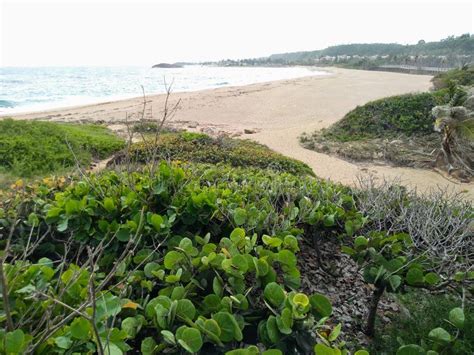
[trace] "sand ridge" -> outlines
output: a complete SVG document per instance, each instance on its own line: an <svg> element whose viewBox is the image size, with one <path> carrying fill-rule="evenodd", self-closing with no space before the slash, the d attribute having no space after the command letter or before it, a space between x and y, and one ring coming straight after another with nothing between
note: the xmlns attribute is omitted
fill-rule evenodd
<svg viewBox="0 0 474 355"><path fill-rule="evenodd" d="M447 187L454 191L461 192L474 201L474 183L457 183L451 182L437 172L419 169L394 167L384 165L351 163L338 158L308 150L301 147L298 140L300 134L329 126L341 118L350 110L369 101L383 97L411 92L427 91L431 87L430 76L333 68L324 68L332 75L326 76L311 76L302 78L254 84L240 87L225 87L194 92L174 93L170 99L171 105L181 99L180 107L172 122L174 126L215 134L224 133L256 140L283 154L300 160L308 164L319 177L346 184L353 184L357 176L369 173L379 178L385 177L391 179L399 178L405 185L423 191L439 187ZM14 115L13 118L24 119L44 119L54 121L81 122L102 122L116 130L123 129L126 115L129 121L138 119L143 105L143 97L131 99L41 112ZM147 96L146 118L160 117L164 101L164 95ZM253 134L242 134L247 129L256 132Z"/></svg>

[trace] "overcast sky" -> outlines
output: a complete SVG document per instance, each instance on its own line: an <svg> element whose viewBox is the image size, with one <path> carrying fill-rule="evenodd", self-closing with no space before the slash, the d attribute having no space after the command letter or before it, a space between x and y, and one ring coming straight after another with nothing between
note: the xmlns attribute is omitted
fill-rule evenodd
<svg viewBox="0 0 474 355"><path fill-rule="evenodd" d="M473 31L473 1L399 0L395 2L379 0L370 2L358 1L269 1L259 0L229 1L221 0L217 1L101 0L63 0L57 1L29 0L1 0L1 66L42 65L148 65L159 62L216 60L226 58L244 58L265 56L274 53L320 49L334 44L380 42L415 43L421 39L430 41Z"/></svg>

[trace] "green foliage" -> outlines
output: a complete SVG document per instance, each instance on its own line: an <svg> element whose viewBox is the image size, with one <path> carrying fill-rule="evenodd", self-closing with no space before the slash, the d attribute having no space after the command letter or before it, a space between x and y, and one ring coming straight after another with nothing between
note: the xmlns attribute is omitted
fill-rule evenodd
<svg viewBox="0 0 474 355"><path fill-rule="evenodd" d="M454 83L464 86L474 86L474 65L467 66L467 65L460 68L454 69L437 75L432 79L433 85L435 89L443 89L448 88Z"/></svg>
<svg viewBox="0 0 474 355"><path fill-rule="evenodd" d="M452 309L449 313L449 317L446 321L447 324L452 331L450 332L442 327L435 328L429 331L428 336L428 341L422 341L421 346L414 344L402 345L398 350L396 354L399 355L422 354L467 354L468 352L466 347L467 345L462 338L462 333L465 322L465 318L464 311L460 308L457 307Z"/></svg>
<svg viewBox="0 0 474 355"><path fill-rule="evenodd" d="M403 134L408 136L420 134L427 134L433 132L433 120L431 116L431 109L445 98L439 94L436 96L430 93L423 93L419 94L410 94L395 96L374 101L358 107L348 113L339 121L328 129L322 131L323 137L344 142L379 137L395 137L396 135Z"/></svg>
<svg viewBox="0 0 474 355"><path fill-rule="evenodd" d="M395 354L400 347L404 345L409 349L418 349L423 355L430 345L434 345L429 336L430 331L440 327L444 329L450 334L458 333L456 346L447 349L441 354L471 354L474 350L474 340L471 335L474 330L474 304L470 301L466 302L463 314L465 318L459 332L457 327L449 323L453 320L460 325L458 315L459 311L451 311L458 308L460 299L452 295L440 294L430 294L423 290L412 290L406 293L397 295L398 302L405 311L392 315L392 322L385 325L379 324L380 330L373 341L371 351L375 354Z"/></svg>
<svg viewBox="0 0 474 355"><path fill-rule="evenodd" d="M93 351L108 339L110 348L118 355L138 346L147 354L211 351L221 353L235 349L242 342L249 345L263 343L269 349L286 353L309 352L317 341L335 349L345 347L338 339L340 326L333 327L327 322L332 312L330 301L323 295L309 295L299 292L300 274L297 265L298 241L306 224L311 224L316 231L336 236L346 234L348 224L355 232L365 219L356 211L349 189L310 177L259 169L242 169L223 166L168 164L162 163L152 176L148 170L126 174L111 171L61 185L48 182L22 188L0 203L0 223L7 228L12 214L24 220L15 230L11 249L21 256L29 242L32 226L36 235L47 232L28 260L6 265L10 292L15 309L13 320L16 325L25 313L33 316L20 326L31 345L36 343L46 329L40 321L46 309L63 317L72 314L63 304L76 308L88 300L91 279L98 290L94 320L89 305L83 315L73 313L70 319L35 350L39 353L60 351L79 352ZM81 267L88 258L85 252L86 245L94 249L105 245L93 274L88 268ZM134 245L133 251L118 262L124 248ZM65 262L60 262L66 239L69 253ZM61 303L52 303L51 298L58 299Z"/></svg>
<svg viewBox="0 0 474 355"><path fill-rule="evenodd" d="M178 133L166 133L159 136L157 144L157 159L163 159L216 164L217 163L225 163L237 167L247 167L270 168L274 170L304 175L313 175L312 170L305 164L299 161L281 155L258 143L248 140L233 139L225 137L219 138L213 138L204 134L188 132L180 132ZM133 144L130 155L138 162L146 162L150 155L150 150L155 148L150 141ZM125 158L125 153L117 156L114 163L121 163Z"/></svg>
<svg viewBox="0 0 474 355"><path fill-rule="evenodd" d="M36 175L50 173L76 165L74 153L80 164L86 166L91 163L93 158L102 159L110 155L124 146L124 142L104 127L93 125L83 125L47 122L4 119L0 121L0 172L7 172L19 177L31 177Z"/></svg>

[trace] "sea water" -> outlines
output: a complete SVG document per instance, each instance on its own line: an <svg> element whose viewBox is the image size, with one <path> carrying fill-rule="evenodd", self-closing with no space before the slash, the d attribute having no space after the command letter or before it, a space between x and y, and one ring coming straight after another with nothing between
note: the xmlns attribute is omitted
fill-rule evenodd
<svg viewBox="0 0 474 355"><path fill-rule="evenodd" d="M327 73L304 67L224 67L192 65L181 68L117 67L0 67L0 114L5 115L22 112L36 111L102 102L133 97L142 96L142 87L147 95L152 94L164 93L167 86L171 85L173 92L193 91L228 86L236 86L317 75L327 75Z"/></svg>

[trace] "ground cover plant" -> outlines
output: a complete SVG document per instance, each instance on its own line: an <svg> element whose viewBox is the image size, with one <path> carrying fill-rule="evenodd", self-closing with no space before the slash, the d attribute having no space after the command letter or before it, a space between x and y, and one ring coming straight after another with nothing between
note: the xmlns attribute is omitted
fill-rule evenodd
<svg viewBox="0 0 474 355"><path fill-rule="evenodd" d="M144 353L213 351L222 352L245 346L248 354L260 353L258 348L279 349L285 353L309 353L316 345L319 353L345 347L338 339L341 326L328 322L332 309L329 300L322 294L307 295L299 291L300 277L297 267L298 240L303 232L298 225L306 220L335 237L361 223L362 217L355 209L348 189L305 177L268 170L234 169L228 166L193 165L182 167L162 162L153 176L146 172L122 173L112 172L88 176L88 181L46 181L37 186L21 187L2 202L2 234L11 236L1 241L8 254L3 256L2 265L9 295L2 299L2 310L12 309L5 317L6 332L2 333L3 350L11 353L32 352L86 352L123 353L131 348L140 349Z"/></svg>
<svg viewBox="0 0 474 355"><path fill-rule="evenodd" d="M73 124L3 119L0 123L0 174L5 174L17 178L38 176L73 167L77 164L84 166L89 166L93 159L103 159L124 147L124 142L105 127L86 124L81 125Z"/></svg>
<svg viewBox="0 0 474 355"><path fill-rule="evenodd" d="M0 354L51 353L123 354L129 352L148 354L172 353L279 354L368 354L362 349L367 342L355 332L346 333L345 322L335 317L329 296L314 289L302 288L302 275L298 266L300 248L311 245L317 267L329 278L340 278L338 261L331 257L324 261L321 250L326 242L346 253L361 265L358 277L373 293L363 330L371 339L379 339L374 326L380 319L380 301L388 293L403 295L419 288L432 292L472 294L472 241L469 230L473 214L472 205L446 196L423 198L395 184L376 186L369 181L354 189L314 178L305 164L284 157L251 142L184 132L164 133L159 127L149 141L127 146L108 169L99 173L83 173L78 176L46 178L30 184L19 182L0 194L0 278L1 282L0 315ZM396 349L402 355L413 349L449 351L468 329L443 326L450 339L440 330L443 324L427 323L418 333L428 336L403 339L380 350ZM471 307L457 298L456 304L441 315L460 325L461 314L471 319Z"/></svg>
<svg viewBox="0 0 474 355"><path fill-rule="evenodd" d="M135 144L120 153L110 162L109 166L116 164L123 164L129 159L136 163L146 163L156 150L155 158L170 160L176 160L207 163L225 163L235 166L244 166L266 168L293 173L313 175L312 171L306 164L275 152L260 144L249 140L234 139L227 137L212 137L205 134L188 132L167 132L160 134L157 138L144 136L141 142Z"/></svg>

